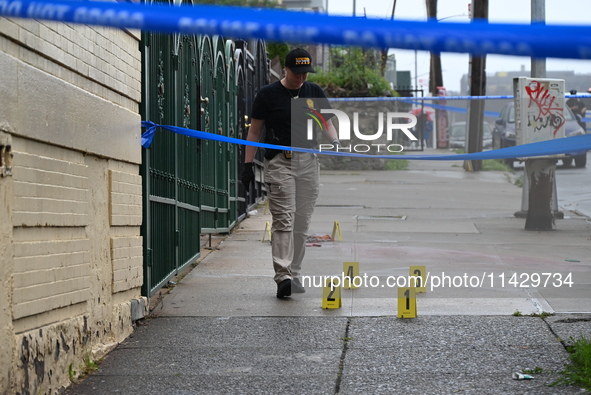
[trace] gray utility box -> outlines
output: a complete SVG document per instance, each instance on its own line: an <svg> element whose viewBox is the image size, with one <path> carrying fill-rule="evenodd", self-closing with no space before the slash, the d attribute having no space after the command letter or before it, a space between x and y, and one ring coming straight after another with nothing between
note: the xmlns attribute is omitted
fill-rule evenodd
<svg viewBox="0 0 591 395"><path fill-rule="evenodd" d="M560 79L518 77L513 79L515 115L516 145L519 145L557 139L565 137L565 81ZM552 158L562 158L564 154L548 156Z"/></svg>

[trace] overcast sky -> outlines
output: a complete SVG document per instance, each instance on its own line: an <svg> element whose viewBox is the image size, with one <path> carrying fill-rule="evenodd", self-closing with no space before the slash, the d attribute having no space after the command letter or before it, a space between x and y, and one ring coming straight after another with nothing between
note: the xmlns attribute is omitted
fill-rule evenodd
<svg viewBox="0 0 591 395"><path fill-rule="evenodd" d="M589 25L591 30L591 0L545 0L546 24L566 24ZM394 0L327 0L329 14L352 15L354 1L358 17L366 14L369 17L390 18ZM489 20L493 23L531 23L531 9L530 0L489 0ZM442 58L443 80L448 90L459 91L461 76L468 73L469 56L464 54L443 53ZM438 19L456 23L469 22L468 9L469 0L438 0ZM519 71L523 65L529 73L531 62L530 58L492 55L487 57L486 70L488 75L500 71ZM426 20L426 8L424 0L397 0L394 20ZM591 60L547 59L547 71L573 70L577 73L591 73ZM396 57L398 70L410 70L414 85L415 73L415 52L406 50L394 50ZM429 53L418 51L417 56L417 73L419 85L428 86L429 60Z"/></svg>

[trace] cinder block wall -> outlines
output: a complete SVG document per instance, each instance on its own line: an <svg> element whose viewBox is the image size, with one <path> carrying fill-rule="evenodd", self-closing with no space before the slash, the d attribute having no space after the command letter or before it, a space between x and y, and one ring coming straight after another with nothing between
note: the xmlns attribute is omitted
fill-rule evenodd
<svg viewBox="0 0 591 395"><path fill-rule="evenodd" d="M71 24L0 18L0 132L4 141L10 141L12 161L9 171L4 166L0 183L0 334L0 393L51 394L70 384L70 379L84 371L85 359L97 360L133 331L132 306L147 306L140 293L142 281L142 240L140 234L142 215L142 189L139 168L141 160L139 103L141 99L141 62L139 48L139 32Z"/></svg>

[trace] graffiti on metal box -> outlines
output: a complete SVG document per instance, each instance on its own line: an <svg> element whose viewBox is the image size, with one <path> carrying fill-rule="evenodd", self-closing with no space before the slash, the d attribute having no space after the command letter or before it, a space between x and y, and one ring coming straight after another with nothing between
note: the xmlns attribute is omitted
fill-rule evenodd
<svg viewBox="0 0 591 395"><path fill-rule="evenodd" d="M549 125L553 130L554 137L565 121L563 108L556 103L556 95L552 94L546 85L538 81L532 81L525 89L529 99L528 110L537 107L537 114L534 112L528 112L528 126L533 128L537 131L547 128Z"/></svg>

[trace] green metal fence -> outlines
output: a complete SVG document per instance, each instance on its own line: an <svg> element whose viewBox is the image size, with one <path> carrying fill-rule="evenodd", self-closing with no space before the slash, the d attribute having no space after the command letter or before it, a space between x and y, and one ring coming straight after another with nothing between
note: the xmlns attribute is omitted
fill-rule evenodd
<svg viewBox="0 0 591 395"><path fill-rule="evenodd" d="M237 138L237 117L238 113L237 108L237 90L238 92L235 56L236 52L235 43L228 40L225 44L225 61L228 72L226 73L227 97L226 103L227 109L227 113L226 117L228 126L226 130L226 135L233 138ZM239 157L236 145L232 144L227 144L228 165L227 169L228 207L228 214L226 219L228 222L229 226L234 226L238 219L238 178L237 170Z"/></svg>
<svg viewBox="0 0 591 395"><path fill-rule="evenodd" d="M246 195L238 180L243 152L241 147L226 143L196 139L158 129L149 149L143 149L144 219L142 229L144 241L144 295L151 296L184 268L199 258L202 234L230 232L242 217L248 205L239 203L261 199L263 190L259 188ZM267 82L268 76L260 76L268 71L264 42L255 41L251 43L230 41L220 37L142 33L143 63L143 97L141 111L143 119L166 125L173 125L233 137L245 138L246 134L246 115L250 110L250 99L262 81ZM257 46L263 67L258 68L246 64L246 57L242 55L250 45ZM249 85L244 82L249 79L254 82Z"/></svg>
<svg viewBox="0 0 591 395"><path fill-rule="evenodd" d="M150 149L144 150L142 171L144 187L144 220L142 230L145 248L144 283L143 293L150 296L182 268L196 259L199 255L200 233L199 227L200 215L200 166L199 157L200 141L184 136L159 130L155 136ZM199 82L199 63L195 61L198 51L198 42L194 36L154 34L143 34L144 54L143 71L144 80L142 118L166 125L174 125L198 129L200 121L197 110Z"/></svg>

